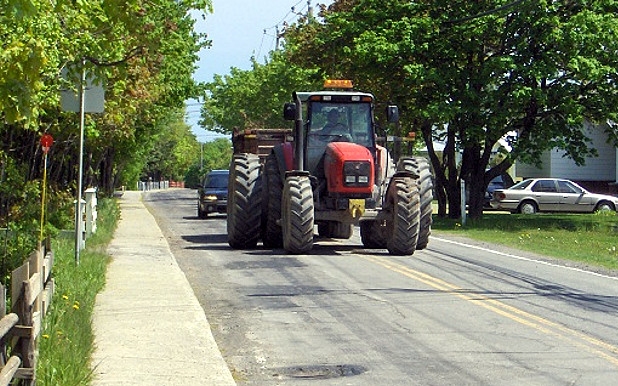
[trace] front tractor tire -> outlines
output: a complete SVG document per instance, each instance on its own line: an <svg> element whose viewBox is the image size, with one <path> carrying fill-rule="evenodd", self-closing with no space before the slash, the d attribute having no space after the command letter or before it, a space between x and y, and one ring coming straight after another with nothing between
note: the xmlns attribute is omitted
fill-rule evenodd
<svg viewBox="0 0 618 386"><path fill-rule="evenodd" d="M418 240L421 217L420 214L420 198L418 186L415 180L409 177L397 178L391 183L391 187L388 198L389 204L389 215L386 222L387 229L386 232L386 246L390 254L395 255L411 255L415 252Z"/></svg>
<svg viewBox="0 0 618 386"><path fill-rule="evenodd" d="M228 188L227 223L228 244L233 248L239 249L254 248L260 237L261 213L262 198L260 169L261 167L258 156L253 154L238 154L234 156L230 166L230 171Z"/></svg>
<svg viewBox="0 0 618 386"><path fill-rule="evenodd" d="M433 180L429 163L424 157L412 157L399 160L398 170L406 170L411 172L418 176L417 183L420 199L420 225L417 243L416 250L421 250L427 247L431 230L433 220L432 215L433 210L432 206L433 196Z"/></svg>
<svg viewBox="0 0 618 386"><path fill-rule="evenodd" d="M293 254L301 254L310 251L313 247L314 217L314 210L313 195L310 181L307 176L288 176L284 183L282 203L282 219L283 247L286 252Z"/></svg>

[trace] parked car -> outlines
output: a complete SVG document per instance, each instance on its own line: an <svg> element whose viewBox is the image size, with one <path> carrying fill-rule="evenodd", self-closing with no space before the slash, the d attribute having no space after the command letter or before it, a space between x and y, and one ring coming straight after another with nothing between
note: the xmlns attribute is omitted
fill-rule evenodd
<svg viewBox="0 0 618 386"><path fill-rule="evenodd" d="M483 207L486 209L492 209L490 202L493 196L494 191L498 189L503 189L513 184L512 179L507 175L500 175L493 178L489 183L486 189L484 194ZM470 203L469 202L469 189L470 188L466 187L466 204Z"/></svg>
<svg viewBox="0 0 618 386"><path fill-rule="evenodd" d="M533 214L537 212L568 212L581 213L608 210L615 211L618 206L618 197L589 192L574 182L565 179L547 178L525 179L507 189L499 189L494 191L491 203L492 208L500 210L506 210L514 213Z"/></svg>
<svg viewBox="0 0 618 386"><path fill-rule="evenodd" d="M506 183L502 175L499 175L491 180L487 187L484 197L484 207L489 208L491 207L490 203L494 193L497 190L506 188Z"/></svg>
<svg viewBox="0 0 618 386"><path fill-rule="evenodd" d="M228 186L229 172L228 170L213 170L207 174L198 190L198 201L197 214L199 218L204 219L211 213L226 213L227 209Z"/></svg>

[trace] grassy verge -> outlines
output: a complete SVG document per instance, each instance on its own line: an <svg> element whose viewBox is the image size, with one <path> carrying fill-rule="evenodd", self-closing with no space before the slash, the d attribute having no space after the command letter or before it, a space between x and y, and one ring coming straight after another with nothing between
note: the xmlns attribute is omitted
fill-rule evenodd
<svg viewBox="0 0 618 386"><path fill-rule="evenodd" d="M482 241L500 244L549 256L610 269L618 269L618 214L612 213L578 214L546 214L528 215L493 213L487 213L479 220L468 220L463 227L460 220L442 219L434 218L434 234L446 233L463 236Z"/></svg>
<svg viewBox="0 0 618 386"><path fill-rule="evenodd" d="M119 216L119 209L115 200L109 199L99 199L98 206L97 232L87 240L85 249L80 252L80 264L76 265L75 260L74 241L69 239L55 239L52 246L55 260L52 272L55 280L55 290L50 310L43 320L43 328L39 341L39 359L37 369L37 385L88 385L92 377L90 360L93 349L94 336L91 322L96 295L104 286L106 269L109 259L106 248L113 235Z"/></svg>

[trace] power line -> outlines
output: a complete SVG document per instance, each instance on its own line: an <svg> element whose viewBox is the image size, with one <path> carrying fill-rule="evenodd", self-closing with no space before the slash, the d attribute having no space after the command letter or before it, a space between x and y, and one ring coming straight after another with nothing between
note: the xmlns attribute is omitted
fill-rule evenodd
<svg viewBox="0 0 618 386"><path fill-rule="evenodd" d="M306 0L299 0L296 4L292 6L286 15L276 24L271 27L265 29L265 30L269 30L277 27L285 21L288 16L292 13L294 13L296 16L295 8L302 2Z"/></svg>
<svg viewBox="0 0 618 386"><path fill-rule="evenodd" d="M266 36L274 37L273 42L275 50L279 48L279 40L281 36L280 26L286 26L290 24L295 17L303 16L303 12L308 11L310 7L311 0L299 0L296 4L294 4L282 19L276 24L270 27L264 29L257 56L255 57L259 58L263 49ZM303 1L307 2L306 6L299 10L296 10L297 6L303 2ZM267 32L274 29L276 34L272 35Z"/></svg>
<svg viewBox="0 0 618 386"><path fill-rule="evenodd" d="M527 0L516 0L512 2L496 8L492 9L473 15L458 19L451 20L444 22L447 24L457 24L465 22L479 18L496 13L500 12L507 9L514 7L522 3Z"/></svg>

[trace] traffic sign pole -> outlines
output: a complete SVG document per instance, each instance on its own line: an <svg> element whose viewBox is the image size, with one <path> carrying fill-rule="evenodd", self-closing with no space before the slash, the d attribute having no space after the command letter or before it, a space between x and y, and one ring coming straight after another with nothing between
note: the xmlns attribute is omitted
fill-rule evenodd
<svg viewBox="0 0 618 386"><path fill-rule="evenodd" d="M43 229L44 229L45 215L46 192L47 166L47 159L48 153L53 143L53 138L50 134L46 134L41 137L40 142L44 156L44 166L43 181L41 203L41 208L40 231L40 237L39 241L42 242L44 234Z"/></svg>
<svg viewBox="0 0 618 386"><path fill-rule="evenodd" d="M81 200L83 180L83 163L84 141L85 109L85 60L82 60L82 70L79 88L80 96L79 94L80 104L80 123L79 160L78 183L76 195L75 236L75 262L78 266L80 262L81 234Z"/></svg>

